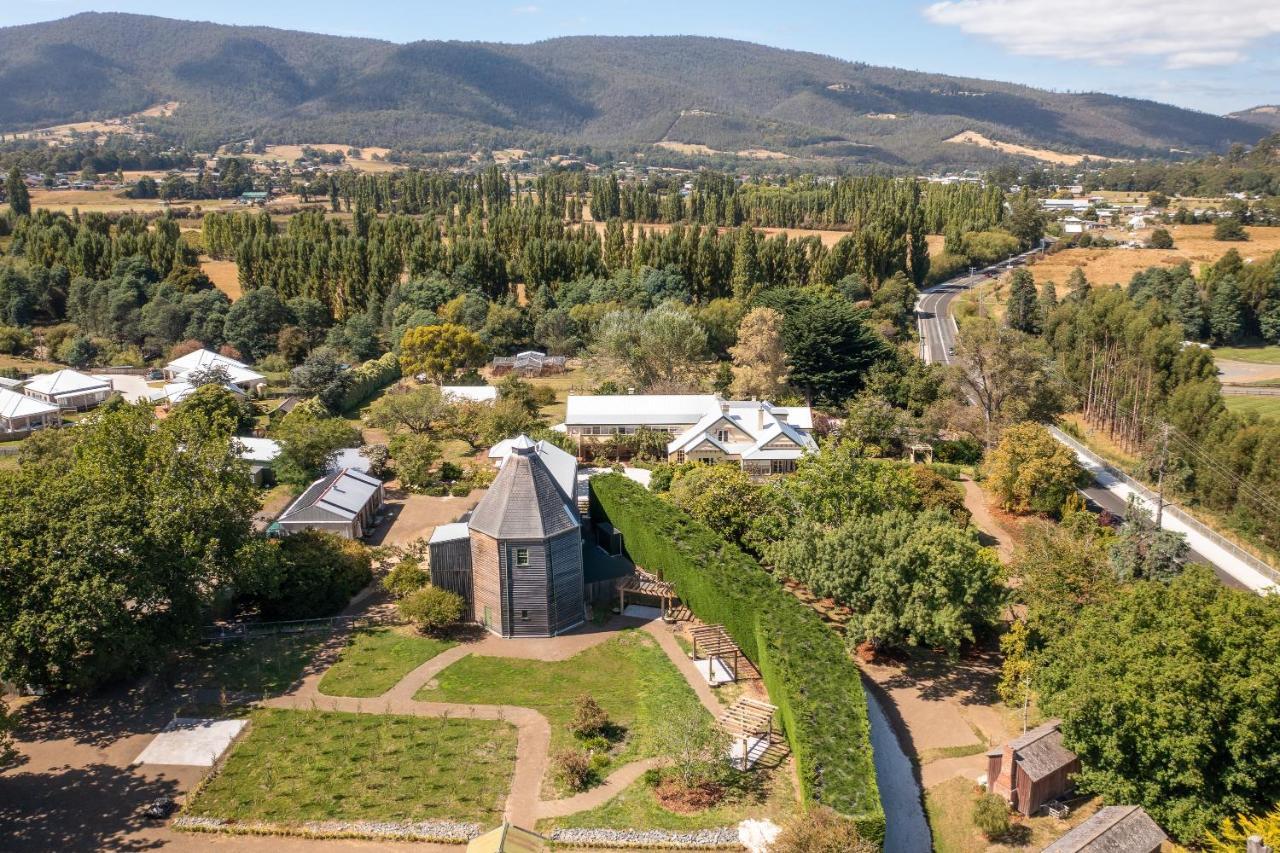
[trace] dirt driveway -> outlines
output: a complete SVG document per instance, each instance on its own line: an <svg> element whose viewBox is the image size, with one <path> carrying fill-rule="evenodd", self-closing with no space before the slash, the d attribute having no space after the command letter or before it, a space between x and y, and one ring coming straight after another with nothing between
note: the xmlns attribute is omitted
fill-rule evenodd
<svg viewBox="0 0 1280 853"><path fill-rule="evenodd" d="M404 545L420 538L429 538L437 526L457 521L461 515L475 507L485 492L482 488L474 490L466 497L436 497L409 493L402 490L387 488L385 505L389 516L375 530L369 540L369 545Z"/></svg>
<svg viewBox="0 0 1280 853"><path fill-rule="evenodd" d="M1247 362L1222 359L1217 359L1216 363L1221 381L1225 384L1259 382L1259 381L1280 379L1280 364L1268 364Z"/></svg>

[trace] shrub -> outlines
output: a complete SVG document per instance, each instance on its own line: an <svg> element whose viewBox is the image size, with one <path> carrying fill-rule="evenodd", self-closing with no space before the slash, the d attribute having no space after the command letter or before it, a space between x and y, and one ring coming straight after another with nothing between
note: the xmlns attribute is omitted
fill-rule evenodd
<svg viewBox="0 0 1280 853"><path fill-rule="evenodd" d="M595 775L592 767L590 758L587 754L575 749L564 749L555 753L552 759L553 772L558 780L571 790L580 791L584 790L589 786Z"/></svg>
<svg viewBox="0 0 1280 853"><path fill-rule="evenodd" d="M422 491L429 496L442 497L447 496L449 492L449 488L442 484L438 484L427 487Z"/></svg>
<svg viewBox="0 0 1280 853"><path fill-rule="evenodd" d="M470 494L471 486L464 483L458 483L449 488L449 494L454 497L466 497Z"/></svg>
<svg viewBox="0 0 1280 853"><path fill-rule="evenodd" d="M463 477L463 469L455 463L446 461L441 463L439 473L440 479L448 483L456 481Z"/></svg>
<svg viewBox="0 0 1280 853"><path fill-rule="evenodd" d="M828 807L819 806L797 815L787 822L770 848L770 853L877 853L879 846L861 837L855 824Z"/></svg>
<svg viewBox="0 0 1280 853"><path fill-rule="evenodd" d="M1215 225L1213 235L1214 239L1218 241L1245 241L1249 239L1247 233L1238 219L1234 217L1218 218Z"/></svg>
<svg viewBox="0 0 1280 853"><path fill-rule="evenodd" d="M590 738L602 734L608 729L610 722L606 712L590 694L582 694L575 700L573 716L569 725L570 731L580 738Z"/></svg>
<svg viewBox="0 0 1280 853"><path fill-rule="evenodd" d="M383 580L383 585L385 589L398 599L402 599L411 593L427 585L430 580L429 572L422 568L418 560L411 557L407 557L396 565Z"/></svg>
<svg viewBox="0 0 1280 853"><path fill-rule="evenodd" d="M635 562L673 582L682 601L704 622L721 624L761 673L772 701L779 706L779 716L797 762L803 796L808 803L825 803L854 820L863 836L874 841L884 838L884 820L876 783L866 702L858 669L850 659L840 638L823 624L818 614L781 588L751 557L655 494L622 476L604 475L590 479L592 515L622 531L627 552Z"/></svg>
<svg viewBox="0 0 1280 853"><path fill-rule="evenodd" d="M972 819L975 825L990 841L1002 836L1008 832L1010 827L1008 806L1004 799L993 793L985 793L975 801L972 811Z"/></svg>
<svg viewBox="0 0 1280 853"><path fill-rule="evenodd" d="M267 552L268 560L256 576L250 597L258 602L263 618L284 620L323 617L340 611L353 596L372 580L371 558L367 548L358 542L320 531L302 531L281 539L277 548Z"/></svg>
<svg viewBox="0 0 1280 853"><path fill-rule="evenodd" d="M458 594L433 586L425 586L410 593L400 600L398 606L400 614L424 633L437 633L457 623L463 616L465 602Z"/></svg>

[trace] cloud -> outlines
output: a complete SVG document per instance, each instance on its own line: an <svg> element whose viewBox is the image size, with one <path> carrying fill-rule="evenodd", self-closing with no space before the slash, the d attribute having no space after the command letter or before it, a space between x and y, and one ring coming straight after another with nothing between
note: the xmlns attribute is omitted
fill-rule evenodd
<svg viewBox="0 0 1280 853"><path fill-rule="evenodd" d="M1237 0L1228 8L1197 0L1075 0L1066 4L1058 0L947 0L926 6L924 16L933 23L957 27L965 33L987 37L1017 54L1090 62L1101 65L1118 65L1134 59L1158 58L1170 69L1231 65L1246 61L1251 44L1280 33L1280 4L1275 0Z"/></svg>
<svg viewBox="0 0 1280 853"><path fill-rule="evenodd" d="M531 15L539 13L542 9L538 6L533 4L514 6L511 13L521 15Z"/></svg>

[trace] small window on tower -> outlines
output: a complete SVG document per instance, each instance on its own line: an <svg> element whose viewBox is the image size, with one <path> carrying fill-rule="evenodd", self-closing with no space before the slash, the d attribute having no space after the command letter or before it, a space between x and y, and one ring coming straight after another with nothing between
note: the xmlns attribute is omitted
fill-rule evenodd
<svg viewBox="0 0 1280 853"><path fill-rule="evenodd" d="M528 616L528 610L521 610L521 619L526 621L529 617Z"/></svg>
<svg viewBox="0 0 1280 853"><path fill-rule="evenodd" d="M517 548L515 552L515 564L518 566L529 566L529 554L527 548Z"/></svg>

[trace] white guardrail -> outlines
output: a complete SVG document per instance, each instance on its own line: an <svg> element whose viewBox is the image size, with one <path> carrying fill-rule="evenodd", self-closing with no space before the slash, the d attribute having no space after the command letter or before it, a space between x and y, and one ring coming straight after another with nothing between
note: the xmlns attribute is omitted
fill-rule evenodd
<svg viewBox="0 0 1280 853"><path fill-rule="evenodd" d="M1273 583L1280 586L1280 572L1255 555L1219 534L1179 507L1166 497L1164 503L1165 518L1171 517L1194 533L1206 539ZM1110 477L1123 483L1147 502L1153 510L1158 497L1150 488L1106 462L1082 443L1056 427L1049 426L1050 431L1055 438L1072 449L1080 456L1086 457ZM1100 485L1105 488L1109 485L1098 477Z"/></svg>

